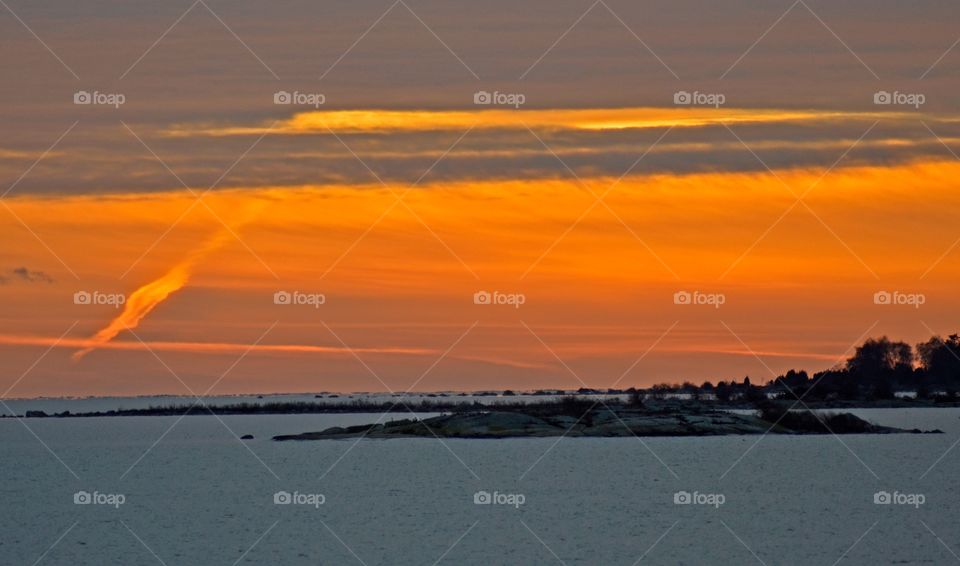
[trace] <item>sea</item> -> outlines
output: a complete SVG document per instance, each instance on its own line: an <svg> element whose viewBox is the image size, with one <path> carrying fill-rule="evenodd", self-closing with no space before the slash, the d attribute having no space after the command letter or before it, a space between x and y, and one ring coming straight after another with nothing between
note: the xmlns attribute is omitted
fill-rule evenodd
<svg viewBox="0 0 960 566"><path fill-rule="evenodd" d="M677 438L381 439L275 442L273 436L432 414L351 414L50 418L0 419L0 564L126 565L351 564L369 565L504 564L618 565L655 564L949 564L960 560L960 408L851 410L873 423L904 428L939 429L943 434L808 436L740 436ZM189 398L117 398L11 400L6 403L17 415L29 410L78 412L189 403ZM290 395L210 400L227 402L301 399Z"/></svg>

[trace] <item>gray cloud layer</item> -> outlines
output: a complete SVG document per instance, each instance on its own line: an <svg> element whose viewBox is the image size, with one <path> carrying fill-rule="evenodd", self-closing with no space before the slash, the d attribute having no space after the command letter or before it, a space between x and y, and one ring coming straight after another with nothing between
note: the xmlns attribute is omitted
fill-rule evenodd
<svg viewBox="0 0 960 566"><path fill-rule="evenodd" d="M839 3L815 1L797 5L771 29L793 2L680 0L637 3L615 0L596 5L571 29L593 2L541 0L519 4L502 0L475 2L408 1L416 16L399 3L351 49L355 41L391 6L391 2L316 3L298 0L280 5L255 0L207 2L227 27L199 3L151 50L151 45L191 4L111 1L35 3L11 0L10 6L63 60L63 66L9 13L0 12L0 121L5 125L0 145L0 190L6 190L75 120L80 123L10 194L143 191L177 188L179 184L120 122L125 121L188 184L203 189L215 181L252 143L252 138L167 140L157 134L171 125L212 122L249 125L286 117L290 109L271 104L276 90L324 93L328 108L469 108L476 89L524 93L529 108L670 106L676 90L724 93L730 107L811 108L871 111L876 90L924 93L926 112L955 114L960 51L943 54L956 39L960 8L954 3L931 0L911 3L867 0ZM267 138L222 182L225 186L370 181L370 174L329 135ZM430 178L563 176L567 171L525 131L505 134L475 133ZM721 127L671 133L665 147L648 156L641 171L760 170L762 166ZM757 151L770 166L829 165L843 150L795 143L858 138L869 124L842 122L810 126L756 126L736 129L746 142L783 141L783 147ZM544 138L578 174L619 174L659 135L653 132L553 133ZM347 135L347 142L385 179L406 183L418 177L457 135L421 133L389 136ZM886 162L947 153L918 121L880 124L875 136L921 140L917 144L897 148L866 144L851 156L851 161ZM73 105L76 90L123 94L127 102L120 108ZM956 125L931 124L943 138L960 137ZM683 148L684 143L720 143L716 148Z"/></svg>

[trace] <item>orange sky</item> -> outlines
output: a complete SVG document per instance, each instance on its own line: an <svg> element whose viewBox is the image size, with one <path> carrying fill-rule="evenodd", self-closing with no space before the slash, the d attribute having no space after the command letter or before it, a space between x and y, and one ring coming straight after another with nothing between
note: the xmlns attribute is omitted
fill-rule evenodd
<svg viewBox="0 0 960 566"><path fill-rule="evenodd" d="M955 330L957 263L952 250L958 231L960 161L931 152L890 163L857 155L831 169L842 148L823 164L739 170L648 172L640 168L624 178L583 167L546 176L428 174L415 188L393 180L289 185L220 186L199 203L185 188L103 194L16 195L3 200L0 263L8 271L0 288L0 351L4 352L0 386L11 396L202 392L229 370L215 392L418 389L427 390L649 385L654 382L752 377L762 381L792 366L819 370L835 363L864 335L887 334L912 341ZM587 115L637 130L640 119L654 119L658 137L667 130L659 118L626 108L620 121L615 111L531 113L528 127L546 137ZM873 304L876 292L924 293L922 308ZM74 304L74 293L122 294L131 299L127 306ZM732 124L748 116L778 123L794 121L793 114L723 109ZM340 130L355 134L373 124L403 123L401 113L359 122L352 132L341 112L333 119ZM721 306L674 304L676 292L724 295ZM474 294L523 294L522 306L475 304ZM274 304L277 292L323 297L322 304ZM52 281L29 280L11 271L21 266L49 275ZM486 116L475 111L453 113L457 126ZM407 129L432 130L431 122L416 114ZM249 140L260 134L239 123L231 133ZM515 118L485 124L493 129L517 129ZM457 138L434 143L432 163ZM802 120L831 122L835 114L812 112ZM893 133L873 136L863 145L892 143ZM683 118L716 129L720 120L701 123L701 110ZM52 345L27 380L17 379ZM205 135L198 128L180 126L181 135ZM766 161L776 151L757 140ZM873 117L861 114L850 117L868 126ZM682 135L663 143L685 144Z"/></svg>

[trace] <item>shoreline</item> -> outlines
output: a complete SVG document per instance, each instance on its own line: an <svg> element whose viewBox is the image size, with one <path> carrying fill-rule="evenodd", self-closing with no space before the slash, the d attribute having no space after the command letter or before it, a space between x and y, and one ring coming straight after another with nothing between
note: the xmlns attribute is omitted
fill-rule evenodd
<svg viewBox="0 0 960 566"><path fill-rule="evenodd" d="M250 402L221 404L189 403L129 409L117 409L74 412L68 410L50 413L39 410L28 410L20 414L0 414L0 419L129 417L215 415L278 415L325 414L449 413L454 414L484 412L556 412L558 407L575 403L601 407L622 405L624 401L616 396L603 395L567 395L552 399L521 401L511 401L509 397L488 397L490 401L457 401L441 398L419 399L414 402L405 402L402 397L392 401L379 401L375 402L359 400L328 402ZM960 401L940 401L925 399L898 398L879 400L805 400L801 403L794 399L772 399L764 401L728 401L681 399L645 399L643 403L649 411L660 412L694 413L705 411L756 411L760 405L779 408L820 410L960 408Z"/></svg>

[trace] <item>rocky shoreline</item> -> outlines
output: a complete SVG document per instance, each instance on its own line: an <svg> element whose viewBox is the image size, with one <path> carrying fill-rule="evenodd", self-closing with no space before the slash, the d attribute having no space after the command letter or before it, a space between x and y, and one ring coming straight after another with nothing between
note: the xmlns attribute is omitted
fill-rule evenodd
<svg viewBox="0 0 960 566"><path fill-rule="evenodd" d="M476 439L567 436L571 437L686 436L704 436L774 434L865 434L922 433L926 431L900 429L875 425L848 413L820 415L807 411L783 412L760 412L753 416L722 411L668 412L653 412L642 409L604 407L582 413L579 417L572 413L533 414L497 411L449 414L421 420L409 419L347 427L335 427L316 432L275 436L275 441L294 441L363 438L377 439L430 437Z"/></svg>

